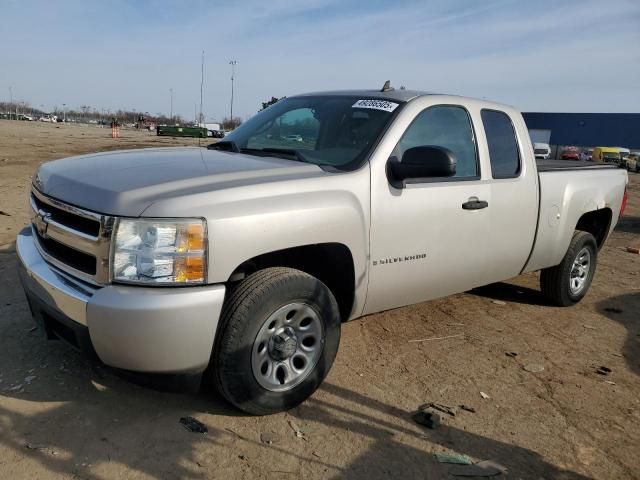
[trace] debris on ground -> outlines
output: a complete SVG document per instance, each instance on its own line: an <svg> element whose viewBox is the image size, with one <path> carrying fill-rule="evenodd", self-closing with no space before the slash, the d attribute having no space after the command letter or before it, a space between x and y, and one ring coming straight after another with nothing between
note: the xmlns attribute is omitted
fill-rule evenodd
<svg viewBox="0 0 640 480"><path fill-rule="evenodd" d="M260 434L260 439L262 443L269 445L271 445L279 442L280 440L279 436L274 432L264 432Z"/></svg>
<svg viewBox="0 0 640 480"><path fill-rule="evenodd" d="M23 388L23 384L19 384L9 388L8 391L17 391Z"/></svg>
<svg viewBox="0 0 640 480"><path fill-rule="evenodd" d="M473 407L462 404L458 406L460 409L471 413L476 413L476 411Z"/></svg>
<svg viewBox="0 0 640 480"><path fill-rule="evenodd" d="M605 366L600 366L596 368L596 373L605 376L612 372L613 371L609 368Z"/></svg>
<svg viewBox="0 0 640 480"><path fill-rule="evenodd" d="M32 384L30 383L38 377L34 375L33 375L32 375L25 377L24 381L27 385Z"/></svg>
<svg viewBox="0 0 640 480"><path fill-rule="evenodd" d="M429 341L434 340L441 340L455 338L459 337L463 337L465 335L462 333L458 334L440 337L433 337L421 339L417 339L409 340L410 343L417 342Z"/></svg>
<svg viewBox="0 0 640 480"><path fill-rule="evenodd" d="M492 300L491 302L494 304L503 306L506 305L506 302L499 300Z"/></svg>
<svg viewBox="0 0 640 480"><path fill-rule="evenodd" d="M627 252L631 253L640 254L640 247L630 246L627 247Z"/></svg>
<svg viewBox="0 0 640 480"><path fill-rule="evenodd" d="M483 399L490 399L490 396L484 392L480 391L480 394Z"/></svg>
<svg viewBox="0 0 640 480"><path fill-rule="evenodd" d="M8 213L1 210L0 211L0 215L5 216L10 216L12 215Z"/></svg>
<svg viewBox="0 0 640 480"><path fill-rule="evenodd" d="M435 457L439 463L443 463L463 465L470 465L474 462L466 455L462 454L450 453L435 453Z"/></svg>
<svg viewBox="0 0 640 480"><path fill-rule="evenodd" d="M421 409L416 412L412 415L413 420L417 423L431 429L437 428L441 423L441 417L434 409L430 408Z"/></svg>
<svg viewBox="0 0 640 480"><path fill-rule="evenodd" d="M25 446L27 449L36 450L43 450L48 448L48 446L43 444L40 444L26 443Z"/></svg>
<svg viewBox="0 0 640 480"><path fill-rule="evenodd" d="M304 436L304 432L298 428L298 426L292 421L290 419L288 423L290 427L294 432L296 437L299 438L303 438Z"/></svg>
<svg viewBox="0 0 640 480"><path fill-rule="evenodd" d="M609 313L619 314L624 312L623 311L621 308L615 307L606 307L604 310Z"/></svg>
<svg viewBox="0 0 640 480"><path fill-rule="evenodd" d="M192 417L181 417L180 420L180 424L187 430L194 433L199 433L206 434L208 431L207 427L203 423Z"/></svg>
<svg viewBox="0 0 640 480"><path fill-rule="evenodd" d="M507 468L497 463L490 460L486 460L470 465L464 465L456 466L450 469L449 473L455 476L468 477L489 477L501 474L507 470Z"/></svg>
<svg viewBox="0 0 640 480"><path fill-rule="evenodd" d="M544 371L544 366L540 364L527 364L522 368L526 371L532 373L539 373L543 371Z"/></svg>
<svg viewBox="0 0 640 480"><path fill-rule="evenodd" d="M583 324L583 327L587 329L596 330L597 330L597 327L596 327L589 325Z"/></svg>
<svg viewBox="0 0 640 480"><path fill-rule="evenodd" d="M456 416L457 410L456 412L456 407L452 407L447 405L431 402L419 406L417 410L424 410L433 409L452 416Z"/></svg>
<svg viewBox="0 0 640 480"><path fill-rule="evenodd" d="M612 381L607 380L606 379L604 383L606 383L610 385L616 385L616 383Z"/></svg>
<svg viewBox="0 0 640 480"><path fill-rule="evenodd" d="M505 355L509 357L514 358L518 356L518 353L516 352L510 351L512 352L506 352Z"/></svg>
<svg viewBox="0 0 640 480"><path fill-rule="evenodd" d="M313 450L312 455L318 458L322 458L322 455L315 451L314 452Z"/></svg>

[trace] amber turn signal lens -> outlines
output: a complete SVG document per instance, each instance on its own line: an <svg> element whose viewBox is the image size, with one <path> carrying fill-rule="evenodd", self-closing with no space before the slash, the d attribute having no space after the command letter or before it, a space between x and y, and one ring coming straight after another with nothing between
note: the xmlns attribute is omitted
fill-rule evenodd
<svg viewBox="0 0 640 480"><path fill-rule="evenodd" d="M200 250L204 250L204 229L202 224L190 224L187 226L188 246L188 251Z"/></svg>

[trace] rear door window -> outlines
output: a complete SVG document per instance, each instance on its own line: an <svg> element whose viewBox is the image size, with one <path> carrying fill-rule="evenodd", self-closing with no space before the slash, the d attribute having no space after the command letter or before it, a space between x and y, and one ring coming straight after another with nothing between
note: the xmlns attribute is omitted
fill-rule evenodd
<svg viewBox="0 0 640 480"><path fill-rule="evenodd" d="M481 110L481 116L489 148L490 161L492 172L492 177L495 179L514 178L519 176L521 169L521 163L519 150L513 125L508 115L503 112L492 110Z"/></svg>

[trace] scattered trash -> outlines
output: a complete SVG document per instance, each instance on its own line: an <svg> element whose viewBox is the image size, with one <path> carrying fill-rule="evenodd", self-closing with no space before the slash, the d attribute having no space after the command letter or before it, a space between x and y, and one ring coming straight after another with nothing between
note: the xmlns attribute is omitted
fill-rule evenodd
<svg viewBox="0 0 640 480"><path fill-rule="evenodd" d="M413 420L417 423L431 429L436 429L441 423L441 417L433 408L429 408L419 410L412 415Z"/></svg>
<svg viewBox="0 0 640 480"><path fill-rule="evenodd" d="M596 368L596 373L601 375L605 375L605 376L612 372L613 371L609 368L605 366L600 366Z"/></svg>
<svg viewBox="0 0 640 480"><path fill-rule="evenodd" d="M456 466L450 469L449 473L455 476L472 477L488 477L498 475L506 471L506 467L490 460L486 460L470 465L466 465Z"/></svg>
<svg viewBox="0 0 640 480"><path fill-rule="evenodd" d="M518 356L518 353L516 352L506 352L505 355L509 357L514 358Z"/></svg>
<svg viewBox="0 0 640 480"><path fill-rule="evenodd" d="M462 410L472 413L476 413L476 411L473 407L462 404L463 405L459 405L459 408Z"/></svg>
<svg viewBox="0 0 640 480"><path fill-rule="evenodd" d="M32 375L25 377L24 381L27 385L32 384L30 383L38 377L34 375L33 375Z"/></svg>
<svg viewBox="0 0 640 480"><path fill-rule="evenodd" d="M265 433L261 433L260 438L261 442L265 444L271 445L279 442L280 440L279 436L276 433L272 432L263 432Z"/></svg>
<svg viewBox="0 0 640 480"><path fill-rule="evenodd" d="M532 373L539 373L543 371L544 371L544 366L539 364L527 364L522 368L526 371Z"/></svg>
<svg viewBox="0 0 640 480"><path fill-rule="evenodd" d="M180 420L180 424L187 430L194 433L199 433L206 434L208 431L207 427L203 423L192 417L181 417Z"/></svg>
<svg viewBox="0 0 640 480"><path fill-rule="evenodd" d="M463 465L472 465L472 460L468 456L463 454L449 453L435 453L435 457L439 463L443 463Z"/></svg>
<svg viewBox="0 0 640 480"><path fill-rule="evenodd" d="M623 313L623 311L621 308L615 307L606 307L604 310L609 313L613 313L618 314Z"/></svg>
<svg viewBox="0 0 640 480"><path fill-rule="evenodd" d="M611 385L616 385L616 383L612 381L606 380L603 382Z"/></svg>
<svg viewBox="0 0 640 480"><path fill-rule="evenodd" d="M38 444L26 443L25 446L27 449L36 450L43 450L48 448L48 446L43 444Z"/></svg>
<svg viewBox="0 0 640 480"><path fill-rule="evenodd" d="M427 410L431 408L440 412L445 413L451 416L456 416L456 411L455 407L451 407L443 404L435 403L430 402L419 407L418 410Z"/></svg>
<svg viewBox="0 0 640 480"><path fill-rule="evenodd" d="M494 304L503 306L506 305L506 302L499 300L492 300L491 302Z"/></svg>
<svg viewBox="0 0 640 480"><path fill-rule="evenodd" d="M313 450L312 455L318 458L322 458L322 455L315 451L314 452Z"/></svg>
<svg viewBox="0 0 640 480"><path fill-rule="evenodd" d="M290 427L294 432L297 438L301 438L304 437L304 432L298 428L296 424L292 421L290 419L288 423Z"/></svg>
<svg viewBox="0 0 640 480"><path fill-rule="evenodd" d="M462 323L447 323L447 326L463 326L466 324Z"/></svg>
<svg viewBox="0 0 640 480"><path fill-rule="evenodd" d="M238 458L242 460L245 460L246 461L248 457L245 455L238 455Z"/></svg>
<svg viewBox="0 0 640 480"><path fill-rule="evenodd" d="M636 247L628 246L627 248L627 252L631 253L640 254L640 247Z"/></svg>
<svg viewBox="0 0 640 480"><path fill-rule="evenodd" d="M37 327L32 327L29 329L29 333L34 332L39 328Z"/></svg>
<svg viewBox="0 0 640 480"><path fill-rule="evenodd" d="M5 216L10 216L12 215L8 213L1 210L0 211L0 215Z"/></svg>
<svg viewBox="0 0 640 480"><path fill-rule="evenodd" d="M22 389L23 385L22 384L18 384L8 389L8 391L17 391L21 389Z"/></svg>
<svg viewBox="0 0 640 480"><path fill-rule="evenodd" d="M617 353L615 352L611 354L614 356L623 358L624 356L623 354Z"/></svg>
<svg viewBox="0 0 640 480"><path fill-rule="evenodd" d="M483 399L490 399L490 396L487 394L481 391L480 394Z"/></svg>
<svg viewBox="0 0 640 480"><path fill-rule="evenodd" d="M592 326L584 324L583 323L583 327L587 329L596 330L597 330L597 327Z"/></svg>
<svg viewBox="0 0 640 480"><path fill-rule="evenodd" d="M434 340L442 340L447 339L461 337L465 335L462 333L460 334L453 335L441 337L435 337L420 339L409 340L410 343L417 342L429 341Z"/></svg>

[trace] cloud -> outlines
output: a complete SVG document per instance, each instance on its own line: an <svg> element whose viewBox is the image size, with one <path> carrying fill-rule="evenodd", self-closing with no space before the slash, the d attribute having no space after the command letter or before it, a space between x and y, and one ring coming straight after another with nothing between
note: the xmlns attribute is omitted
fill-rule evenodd
<svg viewBox="0 0 640 480"><path fill-rule="evenodd" d="M528 2L491 0L480 3L463 1L357 1L319 0L291 2L285 0L228 2L219 5L206 1L191 2L188 8L177 2L104 2L10 2L3 8L2 37L20 39L0 52L0 99L12 84L15 95L38 105L85 104L113 109L131 107L154 113L169 111L169 88L174 88L174 109L191 119L199 97L201 50L206 50L205 109L208 117L220 118L228 114L230 90L230 57L238 60L235 111L244 117L255 112L263 99L309 91L344 88L376 88L389 78L397 86L483 97L507 102L525 110L548 111L640 111L640 34L640 4L634 0L553 2L549 0Z"/></svg>

